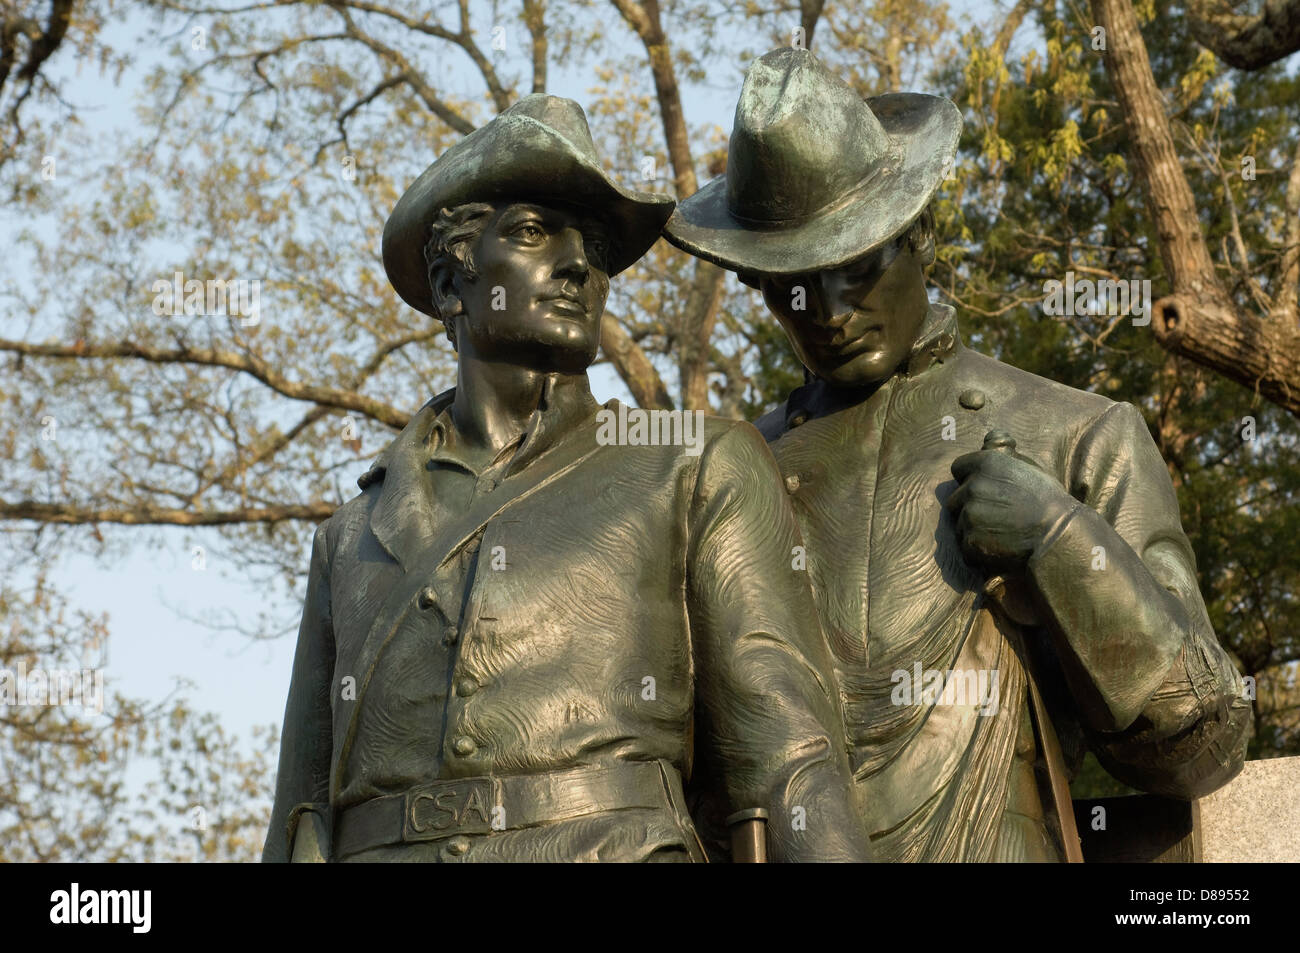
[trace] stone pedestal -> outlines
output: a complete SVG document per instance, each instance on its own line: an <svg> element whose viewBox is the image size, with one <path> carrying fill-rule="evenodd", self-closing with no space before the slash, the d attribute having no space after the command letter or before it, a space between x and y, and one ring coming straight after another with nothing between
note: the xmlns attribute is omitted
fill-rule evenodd
<svg viewBox="0 0 1300 953"><path fill-rule="evenodd" d="M1300 862L1300 757L1248 761L1240 775L1226 786L1199 801L1203 862Z"/></svg>
<svg viewBox="0 0 1300 953"><path fill-rule="evenodd" d="M1250 761L1230 784L1199 801L1189 802L1149 795L1105 798L1073 801L1085 862L1161 863L1166 862L1300 862L1300 757Z"/></svg>

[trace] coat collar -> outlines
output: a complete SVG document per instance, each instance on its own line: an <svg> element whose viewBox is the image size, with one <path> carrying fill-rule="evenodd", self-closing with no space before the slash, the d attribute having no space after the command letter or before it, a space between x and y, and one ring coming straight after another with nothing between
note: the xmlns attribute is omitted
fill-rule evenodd
<svg viewBox="0 0 1300 953"><path fill-rule="evenodd" d="M435 455L454 457L454 436L446 449L451 453L439 454L453 425L450 413L456 394L454 387L432 398L413 418L357 483L364 490L377 483L383 486L369 519L371 528L384 550L406 569L436 532L433 517L433 482L429 469ZM592 396L586 376L547 375L537 407L532 413L523 438L503 473L505 480L525 469L591 418L599 407Z"/></svg>
<svg viewBox="0 0 1300 953"><path fill-rule="evenodd" d="M900 378L914 378L937 364L942 364L961 346L954 308L948 305L931 304L910 351L908 358L896 374L881 386L878 393ZM793 391L786 402L784 424L786 431L808 420L844 407L840 393L817 378L811 376L808 382ZM872 402L870 397L862 403Z"/></svg>

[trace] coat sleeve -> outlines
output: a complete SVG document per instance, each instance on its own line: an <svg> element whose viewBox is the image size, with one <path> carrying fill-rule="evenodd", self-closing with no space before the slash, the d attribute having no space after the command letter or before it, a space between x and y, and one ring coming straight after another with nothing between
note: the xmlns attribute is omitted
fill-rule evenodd
<svg viewBox="0 0 1300 953"><path fill-rule="evenodd" d="M1181 527L1177 501L1167 469L1135 406L1115 403L1094 421L1077 443L1066 475L1070 492L1082 503L1029 562L1030 574L1042 601L1064 679L1080 713L1084 736L1104 767L1115 777L1144 791L1188 799L1202 796L1229 781L1242 767L1252 714L1240 676L1216 639L1199 591L1193 553Z"/></svg>
<svg viewBox="0 0 1300 953"><path fill-rule="evenodd" d="M329 859L330 835L329 785L332 750L332 721L330 695L333 675L335 646L332 629L329 583L328 519L317 528L313 543L306 600L300 627L284 721L274 803L262 857L263 862L288 862L292 859L295 833L307 814L317 815L312 821L323 858Z"/></svg>
<svg viewBox="0 0 1300 953"><path fill-rule="evenodd" d="M702 455L691 506L687 566L688 603L692 644L696 662L697 742L716 782L727 813L762 807L769 812L768 841L772 859L788 861L869 861L866 827L856 804L830 655L818 621L795 518L774 459L758 432L749 424L737 423L709 442Z"/></svg>

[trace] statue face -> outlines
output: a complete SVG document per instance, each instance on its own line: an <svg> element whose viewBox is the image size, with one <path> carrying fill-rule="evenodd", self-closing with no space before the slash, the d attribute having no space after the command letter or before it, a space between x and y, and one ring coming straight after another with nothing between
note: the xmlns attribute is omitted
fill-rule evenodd
<svg viewBox="0 0 1300 953"><path fill-rule="evenodd" d="M459 281L459 296L465 309L456 319L458 350L484 360L522 365L548 371L579 372L591 364L598 352L600 321L609 286L605 257L608 243L603 226L580 211L532 203L514 203L495 210L472 249L477 279Z"/></svg>
<svg viewBox="0 0 1300 953"><path fill-rule="evenodd" d="M929 307L922 264L903 237L839 269L798 276L763 276L761 286L766 304L782 324L798 357L816 376L838 388L858 388L874 386L891 377L908 356Z"/></svg>

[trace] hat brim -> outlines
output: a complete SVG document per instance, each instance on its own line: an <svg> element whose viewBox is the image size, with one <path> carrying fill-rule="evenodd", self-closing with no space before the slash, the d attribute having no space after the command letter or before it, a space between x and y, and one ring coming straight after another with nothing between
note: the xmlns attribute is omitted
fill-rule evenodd
<svg viewBox="0 0 1300 953"><path fill-rule="evenodd" d="M882 172L849 201L794 227L762 229L740 223L728 211L726 175L714 179L676 207L664 230L669 241L684 251L733 271L777 275L796 275L840 267L874 250L902 233L924 210L942 182L955 155L962 126L961 112L949 99L918 93L891 93L865 100L898 147L899 165Z"/></svg>
<svg viewBox="0 0 1300 953"><path fill-rule="evenodd" d="M609 276L616 275L637 261L659 237L676 203L670 196L627 190L611 180L601 167L576 151L564 137L527 115L502 115L457 143L421 174L399 199L385 226L382 244L383 263L391 284L406 303L426 314L435 315L424 254L430 227L440 210L469 202L506 200L546 202L586 208L607 222L610 231Z"/></svg>

